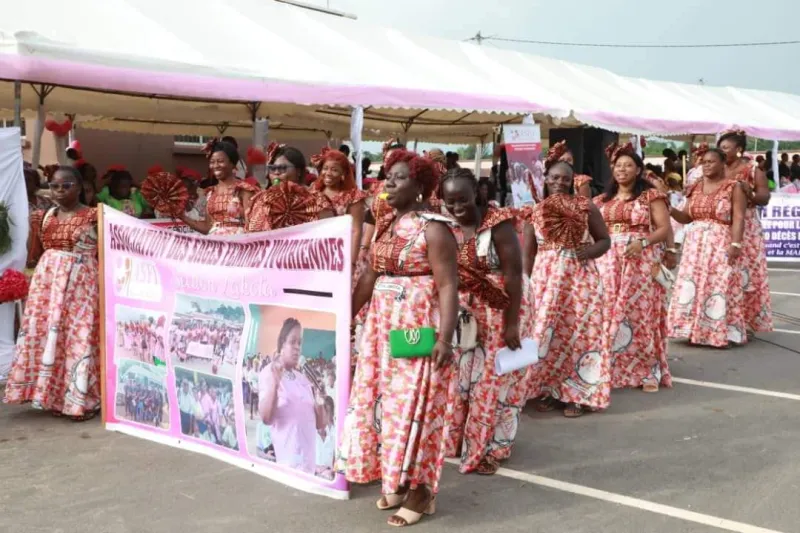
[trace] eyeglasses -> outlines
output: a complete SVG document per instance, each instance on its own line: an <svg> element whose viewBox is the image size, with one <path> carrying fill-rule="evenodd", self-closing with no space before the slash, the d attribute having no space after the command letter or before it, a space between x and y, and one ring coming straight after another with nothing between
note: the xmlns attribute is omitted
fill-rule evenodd
<svg viewBox="0 0 800 533"><path fill-rule="evenodd" d="M50 184L50 189L53 190L62 190L66 191L72 189L75 185L76 187L76 183L72 182L66 182L62 183L56 183Z"/></svg>
<svg viewBox="0 0 800 533"><path fill-rule="evenodd" d="M280 173L280 174L288 172L291 169L296 168L292 165L287 165L283 164L285 165L269 165L267 170L271 173Z"/></svg>

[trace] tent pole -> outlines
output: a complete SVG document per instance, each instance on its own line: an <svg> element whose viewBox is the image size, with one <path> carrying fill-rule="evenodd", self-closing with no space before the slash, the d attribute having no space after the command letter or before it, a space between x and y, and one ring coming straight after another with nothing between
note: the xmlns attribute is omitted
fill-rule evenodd
<svg viewBox="0 0 800 533"><path fill-rule="evenodd" d="M481 175L481 169L482 157L484 142L485 137L481 137L479 142L475 145L476 149L475 153L474 168L474 172L476 179L480 179Z"/></svg>
<svg viewBox="0 0 800 533"><path fill-rule="evenodd" d="M776 189L780 187L780 180L778 162L779 140L773 140L772 156L772 160L773 180L776 185Z"/></svg>
<svg viewBox="0 0 800 533"><path fill-rule="evenodd" d="M22 123L21 120L21 83L18 79L14 83L14 127L21 128Z"/></svg>
<svg viewBox="0 0 800 533"><path fill-rule="evenodd" d="M364 118L364 110L362 106L354 106L351 113L350 136L350 140L353 146L353 153L355 165L356 177L357 188L362 189L363 180L362 169L362 154L363 152L362 141Z"/></svg>
<svg viewBox="0 0 800 533"><path fill-rule="evenodd" d="M418 143L418 139L416 138L414 139L413 150L415 152L417 152Z"/></svg>
<svg viewBox="0 0 800 533"><path fill-rule="evenodd" d="M269 123L269 118L256 118L253 124L253 136L252 143L254 147L263 151L265 150L268 143ZM261 185L266 185L267 170L266 165L257 165L250 169L252 174Z"/></svg>

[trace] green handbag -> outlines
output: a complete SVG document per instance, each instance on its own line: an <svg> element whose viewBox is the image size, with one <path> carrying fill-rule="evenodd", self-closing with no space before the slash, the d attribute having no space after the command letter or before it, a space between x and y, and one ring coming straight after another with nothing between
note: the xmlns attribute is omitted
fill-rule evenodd
<svg viewBox="0 0 800 533"><path fill-rule="evenodd" d="M422 328L390 330L389 334L390 354L392 358L415 358L430 357L436 342L436 332L435 328L429 327L420 327Z"/></svg>

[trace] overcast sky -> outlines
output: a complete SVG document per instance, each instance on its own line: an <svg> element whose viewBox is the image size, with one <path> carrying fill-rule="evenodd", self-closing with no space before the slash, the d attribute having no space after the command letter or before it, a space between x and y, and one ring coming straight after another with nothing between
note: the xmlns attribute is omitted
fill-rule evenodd
<svg viewBox="0 0 800 533"><path fill-rule="evenodd" d="M480 30L484 36L584 43L645 44L680 44L731 43L800 40L800 0L727 0L721 3L710 0L673 0L666 2L651 0L341 0L304 0L308 2L355 14L360 21L393 27L407 32L460 40L473 36ZM484 43L484 46L507 47L530 53L602 67L623 75L695 83L702 78L708 85L726 85L800 93L800 45L738 48L690 49L620 49L572 47L507 43Z"/></svg>

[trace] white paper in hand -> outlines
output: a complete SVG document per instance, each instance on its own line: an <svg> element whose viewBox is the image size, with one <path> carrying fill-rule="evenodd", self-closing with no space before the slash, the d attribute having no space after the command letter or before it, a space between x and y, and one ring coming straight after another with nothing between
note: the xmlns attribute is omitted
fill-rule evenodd
<svg viewBox="0 0 800 533"><path fill-rule="evenodd" d="M495 358L495 370L497 375L504 375L509 373L537 363L539 359L538 357L539 347L537 342L530 338L526 338L521 341L521 348L517 350L510 350L507 346L498 351Z"/></svg>

